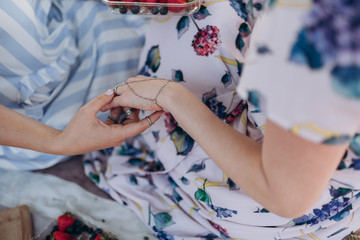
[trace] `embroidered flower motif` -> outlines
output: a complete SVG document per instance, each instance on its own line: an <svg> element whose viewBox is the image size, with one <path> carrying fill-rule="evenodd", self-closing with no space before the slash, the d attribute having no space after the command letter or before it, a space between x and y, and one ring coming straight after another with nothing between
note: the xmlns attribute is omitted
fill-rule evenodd
<svg viewBox="0 0 360 240"><path fill-rule="evenodd" d="M220 232L221 236L221 237L226 238L230 238L230 236L228 234L226 229L221 227L221 226L209 220L210 224L216 229Z"/></svg>
<svg viewBox="0 0 360 240"><path fill-rule="evenodd" d="M192 46L194 49L197 55L204 56L208 56L209 54L213 54L221 43L219 30L216 26L212 26L208 25L204 28L200 29L194 37L194 39L192 42Z"/></svg>

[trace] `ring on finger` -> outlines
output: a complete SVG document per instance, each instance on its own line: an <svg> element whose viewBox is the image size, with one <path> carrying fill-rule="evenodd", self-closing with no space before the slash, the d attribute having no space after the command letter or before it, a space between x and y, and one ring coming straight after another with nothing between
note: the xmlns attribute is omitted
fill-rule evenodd
<svg viewBox="0 0 360 240"><path fill-rule="evenodd" d="M121 95L117 93L117 88L123 85L127 85L125 84L127 83L123 82L119 84L114 86L113 89L114 94L115 96L119 96Z"/></svg>
<svg viewBox="0 0 360 240"><path fill-rule="evenodd" d="M125 116L127 117L133 113L134 111L134 109L129 109L125 111Z"/></svg>
<svg viewBox="0 0 360 240"><path fill-rule="evenodd" d="M110 115L107 117L107 121L108 120L115 124L118 124L118 122L115 118Z"/></svg>
<svg viewBox="0 0 360 240"><path fill-rule="evenodd" d="M151 120L148 116L144 117L146 118L149 124L149 127L153 124Z"/></svg>

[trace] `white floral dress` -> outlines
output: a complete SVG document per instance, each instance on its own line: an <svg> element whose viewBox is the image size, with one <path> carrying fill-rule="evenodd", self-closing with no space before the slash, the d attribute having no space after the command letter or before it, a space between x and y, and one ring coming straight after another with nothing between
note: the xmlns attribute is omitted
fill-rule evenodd
<svg viewBox="0 0 360 240"><path fill-rule="evenodd" d="M84 159L85 171L100 187L118 201L132 209L156 235L160 239L216 239L220 238L265 240L270 239L341 239L359 228L359 196L360 170L359 135L352 139L351 147L318 203L303 217L295 219L286 219L271 213L245 194L208 156L196 142L181 128L170 114L166 114L146 132L127 141L118 147L88 154ZM255 29L260 37L262 28L269 36L262 37L252 45L252 53L245 62L244 55L249 46L249 39L254 29L254 24L259 12L264 8L263 3L258 1L224 1L204 1L200 11L193 16L175 17L155 17L148 28L144 50L140 62L140 73L174 80L179 82L189 89L211 109L219 118L256 141L262 141L265 118L262 106L268 107L266 112L271 119L303 136L314 136L315 141L319 141L318 130L327 127L310 124L297 123L290 126L277 121L293 111L280 107L280 112L271 113L272 109L267 106L266 97L280 99L273 104L293 104L286 99L295 96L294 91L278 93L279 81L286 86L282 75L271 77L273 66L271 55L279 50L291 52L291 47L296 41L300 27L303 22L301 16L312 10L310 1L270 1L273 6L259 23L267 25ZM350 141L360 124L353 119L359 119L359 98L351 98L348 105L354 114L345 118L349 120L343 127L334 129L338 134L327 134L324 142ZM297 24L299 27L291 32L291 41L283 43L287 38L272 32L272 28L280 32L282 24L287 25ZM236 93L236 88L240 81L239 91L248 101L241 99ZM272 13L285 17L271 19ZM303 68L303 65L293 63L294 68ZM244 74L242 70L244 64L249 64ZM311 71L305 70L305 74L312 75ZM310 126L310 131L316 129L311 133L305 129ZM268 58L261 61L262 55ZM322 116L323 110L316 115ZM288 71L284 66L282 72Z"/></svg>

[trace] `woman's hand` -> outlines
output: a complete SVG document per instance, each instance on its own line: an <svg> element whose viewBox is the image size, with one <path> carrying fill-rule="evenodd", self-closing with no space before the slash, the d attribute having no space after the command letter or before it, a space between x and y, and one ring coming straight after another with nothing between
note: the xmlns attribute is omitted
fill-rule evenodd
<svg viewBox="0 0 360 240"><path fill-rule="evenodd" d="M29 149L52 154L63 155L75 155L119 145L127 138L137 135L147 129L150 125L147 119L139 120L138 116L139 110L132 113L123 124L115 124L114 122L118 121L123 110L121 107L114 108L110 110L112 120L101 121L96 115L103 106L110 103L114 96L111 89L105 94L100 95L84 106L79 111L70 122L64 131L55 129L0 105L0 145L10 146ZM157 111L148 117L153 124L161 115L163 111Z"/></svg>
<svg viewBox="0 0 360 240"><path fill-rule="evenodd" d="M133 78L129 78L126 84L120 84L115 88L117 97L115 97L111 103L104 106L101 110L106 111L115 107L122 106L127 106L132 107L138 109L154 111L163 110L161 109L166 108L166 99L164 96L166 93L168 88L175 83L172 83L168 80L157 78L153 78L140 75Z"/></svg>
<svg viewBox="0 0 360 240"><path fill-rule="evenodd" d="M97 97L81 108L62 133L58 136L59 142L58 141L59 146L55 151L61 155L72 155L120 145L125 139L139 134L147 129L150 125L147 119L138 120L139 111L134 112L121 124L116 124L109 119L104 122L97 118L96 115L102 107L113 99L113 94L109 95L104 94ZM110 115L113 120L119 121L123 108L121 107L118 107L110 109ZM162 114L162 111L157 111L149 116L152 123L156 122Z"/></svg>

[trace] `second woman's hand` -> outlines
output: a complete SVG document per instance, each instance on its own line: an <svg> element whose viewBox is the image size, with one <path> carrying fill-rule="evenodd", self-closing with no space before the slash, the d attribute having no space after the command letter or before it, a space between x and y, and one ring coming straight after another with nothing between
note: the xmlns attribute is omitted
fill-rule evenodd
<svg viewBox="0 0 360 240"><path fill-rule="evenodd" d="M53 154L66 155L74 155L120 145L125 139L139 134L147 129L150 125L149 119L153 123L157 121L163 112L158 110L149 116L148 115L149 120L145 118L139 121L137 110L132 118L120 124L116 124L115 121L119 121L120 116L123 109L120 107L110 109L110 117L103 123L96 115L104 105L108 104L113 98L113 93L108 90L107 94L103 94L97 97L81 108L75 116L69 123L64 131L57 136L57 143L53 150Z"/></svg>
<svg viewBox="0 0 360 240"><path fill-rule="evenodd" d="M165 96L171 93L175 88L178 89L174 91L180 91L179 87L185 89L181 85L166 79L148 77L140 75L133 78L129 78L127 82L119 85L114 88L116 97L108 104L101 108L102 111L106 111L119 106L126 106L144 110L155 111L167 109L167 107L169 96ZM172 89L170 92L170 88Z"/></svg>

